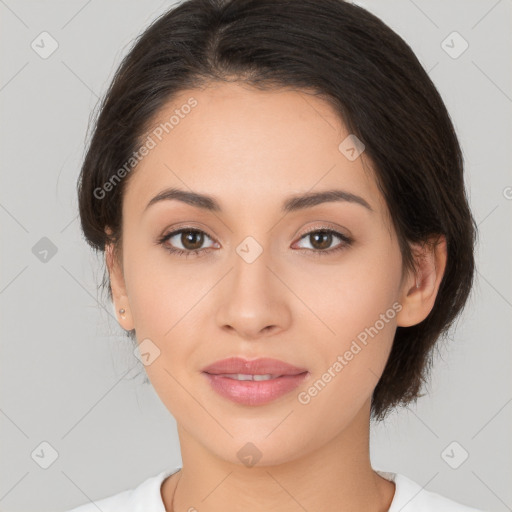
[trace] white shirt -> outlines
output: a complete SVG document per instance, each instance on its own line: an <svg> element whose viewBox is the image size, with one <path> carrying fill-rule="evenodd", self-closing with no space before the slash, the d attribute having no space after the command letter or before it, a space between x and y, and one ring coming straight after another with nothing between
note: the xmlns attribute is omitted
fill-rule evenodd
<svg viewBox="0 0 512 512"><path fill-rule="evenodd" d="M133 489L127 490L119 493L73 509L67 512L120 512L166 512L161 495L161 485L166 478L181 468L163 471L155 476L149 478ZM381 471L374 468L379 475L395 483L395 494L388 512L484 512L459 503L435 493L427 491L419 485L401 474Z"/></svg>

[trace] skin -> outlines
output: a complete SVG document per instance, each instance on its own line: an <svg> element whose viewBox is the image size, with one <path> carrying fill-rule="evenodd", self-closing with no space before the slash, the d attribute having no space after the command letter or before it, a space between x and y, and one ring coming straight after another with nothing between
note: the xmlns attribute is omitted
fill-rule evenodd
<svg viewBox="0 0 512 512"><path fill-rule="evenodd" d="M146 369L152 385L177 422L183 464L182 470L164 481L161 491L166 510L245 511L359 510L387 511L396 487L372 470L369 454L370 399L390 353L396 327L418 324L432 309L446 263L446 244L443 237L434 250L417 247L418 275L403 272L398 242L384 201L364 153L352 162L337 147L350 133L326 102L303 91L279 90L261 91L235 83L224 83L182 92L161 110L153 126L165 121L192 95L199 103L137 166L127 183L122 208L123 252L121 262L112 256L110 244L105 249L116 310L127 310L118 320L125 330L136 329L138 343L149 337L161 353ZM233 403L213 392L201 371L207 364L234 355L248 358L273 357L309 370L308 378L299 388L266 405L248 406ZM403 308L308 404L298 403L297 394L309 388L349 347L359 333L376 322L395 302ZM373 211L353 202L330 202L283 215L280 204L289 196L337 188L364 197ZM185 225L206 232L202 248L214 248L187 258L169 253L157 238ZM162 190L171 186L216 197L223 211L214 213L174 200L161 201L144 210L148 202ZM354 243L333 254L316 254L344 243L335 236L322 247L304 233L326 226L351 237ZM264 252L249 264L235 250L248 235L256 239ZM249 441L263 454L256 466L246 467L236 454ZM184 250L195 246L177 235L165 243Z"/></svg>

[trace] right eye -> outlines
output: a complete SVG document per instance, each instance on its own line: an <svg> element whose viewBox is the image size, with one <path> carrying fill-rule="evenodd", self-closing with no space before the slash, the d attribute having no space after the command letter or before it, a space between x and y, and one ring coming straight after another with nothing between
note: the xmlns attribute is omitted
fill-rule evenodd
<svg viewBox="0 0 512 512"><path fill-rule="evenodd" d="M188 257L192 255L197 255L203 252L209 252L212 247L202 248L201 247L204 243L205 237L211 239L204 231L193 228L189 228L185 227L175 231L170 232L159 239L158 243L162 245L166 250L173 254ZM173 244L181 244L182 248L176 248ZM172 244L168 244L172 239L176 239Z"/></svg>

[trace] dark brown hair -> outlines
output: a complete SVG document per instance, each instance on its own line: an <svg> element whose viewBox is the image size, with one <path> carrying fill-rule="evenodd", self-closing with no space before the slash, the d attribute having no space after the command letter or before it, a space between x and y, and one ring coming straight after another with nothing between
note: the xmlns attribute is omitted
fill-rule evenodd
<svg viewBox="0 0 512 512"><path fill-rule="evenodd" d="M405 269L415 269L409 242L426 242L431 235L442 234L446 236L448 253L447 264L434 307L425 320L411 327L398 327L387 364L372 396L372 418L380 420L395 406L409 403L418 397L431 367L433 349L440 336L445 334L466 303L473 281L476 226L468 205L463 178L463 156L448 112L436 88L409 46L381 20L361 7L339 0L187 0L175 6L155 20L137 39L118 69L102 102L81 171L78 187L80 224L87 241L96 251L103 251L110 242L118 256L122 252L121 218L123 191L133 171L111 186L104 198L104 183L112 183L115 176L140 146L151 121L177 93L216 81L238 81L262 89L288 88L312 91L334 107L350 133L354 134L365 143L365 155L372 163L378 185L386 201L399 242ZM112 300L107 268L102 286L107 285ZM110 237L104 231L108 225L113 230Z"/></svg>

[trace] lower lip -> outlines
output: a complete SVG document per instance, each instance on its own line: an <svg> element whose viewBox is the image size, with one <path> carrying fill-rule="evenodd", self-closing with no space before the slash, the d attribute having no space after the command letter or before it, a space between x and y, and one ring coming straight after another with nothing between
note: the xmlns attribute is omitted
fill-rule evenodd
<svg viewBox="0 0 512 512"><path fill-rule="evenodd" d="M308 374L308 371L297 375L284 376L264 381L241 381L217 375L210 374L203 372L208 379L213 389L220 395L236 403L246 405L260 405L268 403L290 392L302 383Z"/></svg>

